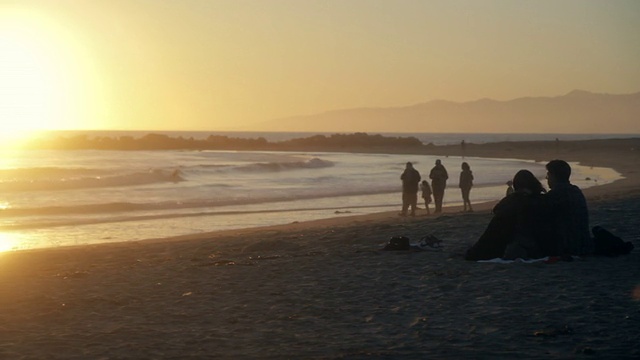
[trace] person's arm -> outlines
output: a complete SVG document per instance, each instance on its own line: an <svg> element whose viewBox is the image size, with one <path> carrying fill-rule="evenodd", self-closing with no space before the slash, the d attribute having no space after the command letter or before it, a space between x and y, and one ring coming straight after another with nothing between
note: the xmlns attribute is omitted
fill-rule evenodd
<svg viewBox="0 0 640 360"><path fill-rule="evenodd" d="M511 213L515 212L517 205L520 196L523 196L523 194L513 192L512 194L505 197L498 202L494 207L492 211L494 215L502 215Z"/></svg>

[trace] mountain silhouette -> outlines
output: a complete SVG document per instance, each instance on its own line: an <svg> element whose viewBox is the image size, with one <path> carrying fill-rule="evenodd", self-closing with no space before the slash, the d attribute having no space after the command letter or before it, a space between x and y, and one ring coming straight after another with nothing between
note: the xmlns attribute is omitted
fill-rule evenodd
<svg viewBox="0 0 640 360"><path fill-rule="evenodd" d="M441 100L435 100L410 106L381 108L359 108L330 111L317 114L276 119L259 124L255 130L262 131L284 131L339 132L418 132L503 133L640 133L640 93L615 95L593 93L581 90L574 90L562 96L552 97L526 97L505 101L483 99L467 102L456 102Z"/></svg>

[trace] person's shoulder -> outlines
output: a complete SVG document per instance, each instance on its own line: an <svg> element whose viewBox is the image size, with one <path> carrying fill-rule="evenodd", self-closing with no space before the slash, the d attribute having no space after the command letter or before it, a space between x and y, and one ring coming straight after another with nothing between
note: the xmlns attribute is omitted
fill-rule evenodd
<svg viewBox="0 0 640 360"><path fill-rule="evenodd" d="M521 202L525 195L524 193L520 192L514 192L508 195L507 195L500 200L494 207L493 211L496 212L496 210L499 210L511 207L512 206L517 203Z"/></svg>
<svg viewBox="0 0 640 360"><path fill-rule="evenodd" d="M585 199L585 197L581 189L577 186L572 184L569 191L570 191L571 196L572 196L575 198Z"/></svg>
<svg viewBox="0 0 640 360"><path fill-rule="evenodd" d="M581 192L583 191L578 186L574 184L570 184L570 187L572 191L576 191Z"/></svg>
<svg viewBox="0 0 640 360"><path fill-rule="evenodd" d="M548 191L547 195L552 197L557 196L562 196L567 194L576 193L582 193L582 190L577 186L573 184L569 183L562 183L557 185L553 188Z"/></svg>

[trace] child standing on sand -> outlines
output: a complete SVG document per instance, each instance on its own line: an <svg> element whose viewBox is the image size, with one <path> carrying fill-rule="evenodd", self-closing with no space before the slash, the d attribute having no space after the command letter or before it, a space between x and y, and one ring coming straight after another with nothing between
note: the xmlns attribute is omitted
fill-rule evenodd
<svg viewBox="0 0 640 360"><path fill-rule="evenodd" d="M431 188L429 184L426 180L423 180L420 185L420 188L422 192L422 198L424 199L425 207L427 214L430 214L429 205L430 202L431 204L431 198L432 192Z"/></svg>

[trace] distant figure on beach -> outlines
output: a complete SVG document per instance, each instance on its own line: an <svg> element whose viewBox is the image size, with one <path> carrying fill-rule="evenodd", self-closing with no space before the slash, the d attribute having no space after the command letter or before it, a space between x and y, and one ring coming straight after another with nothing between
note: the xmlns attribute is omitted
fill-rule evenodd
<svg viewBox="0 0 640 360"><path fill-rule="evenodd" d="M551 234L547 239L553 239L552 243L547 242L542 245L547 255L557 255L566 256L591 254L594 250L594 245L589 230L589 221L587 203L582 191L576 186L570 183L571 167L565 160L552 160L546 165L547 173L547 182L550 190L544 198L545 211L550 218Z"/></svg>
<svg viewBox="0 0 640 360"><path fill-rule="evenodd" d="M501 200L493 209L494 216L483 233L478 240L465 254L465 260L486 260L496 258L539 258L543 256L543 252L540 246L540 239L544 237L544 226L539 225L545 220L539 216L542 199L545 191L539 180L529 170L519 170L513 178L514 192Z"/></svg>
<svg viewBox="0 0 640 360"><path fill-rule="evenodd" d="M515 191L513 187L513 181L510 180L506 182L507 187L506 191L506 195L504 196L508 196L510 195Z"/></svg>
<svg viewBox="0 0 640 360"><path fill-rule="evenodd" d="M431 183L432 189L435 205L435 209L434 213L442 213L442 208L444 193L446 186L446 182L448 178L448 174L446 168L442 164L440 159L435 161L435 166L431 169L429 177L432 181Z"/></svg>
<svg viewBox="0 0 640 360"><path fill-rule="evenodd" d="M431 198L432 192L431 188L429 184L426 180L423 180L420 184L421 193L421 197L423 198L427 214L430 214L429 204L430 204L432 200Z"/></svg>
<svg viewBox="0 0 640 360"><path fill-rule="evenodd" d="M459 187L461 190L464 208L463 211L466 212L473 212L470 200L470 191L473 185L474 177L469 165L467 162L463 162L461 166L462 172L461 170L459 181Z"/></svg>
<svg viewBox="0 0 640 360"><path fill-rule="evenodd" d="M466 143L464 139L461 142L461 146L462 158L466 157L465 156L466 148Z"/></svg>
<svg viewBox="0 0 640 360"><path fill-rule="evenodd" d="M401 215L406 217L409 206L411 207L411 211L410 215L415 217L415 213L417 205L417 199L418 185L421 179L419 172L414 168L411 162L407 162L405 169L400 178L402 181L402 210Z"/></svg>

